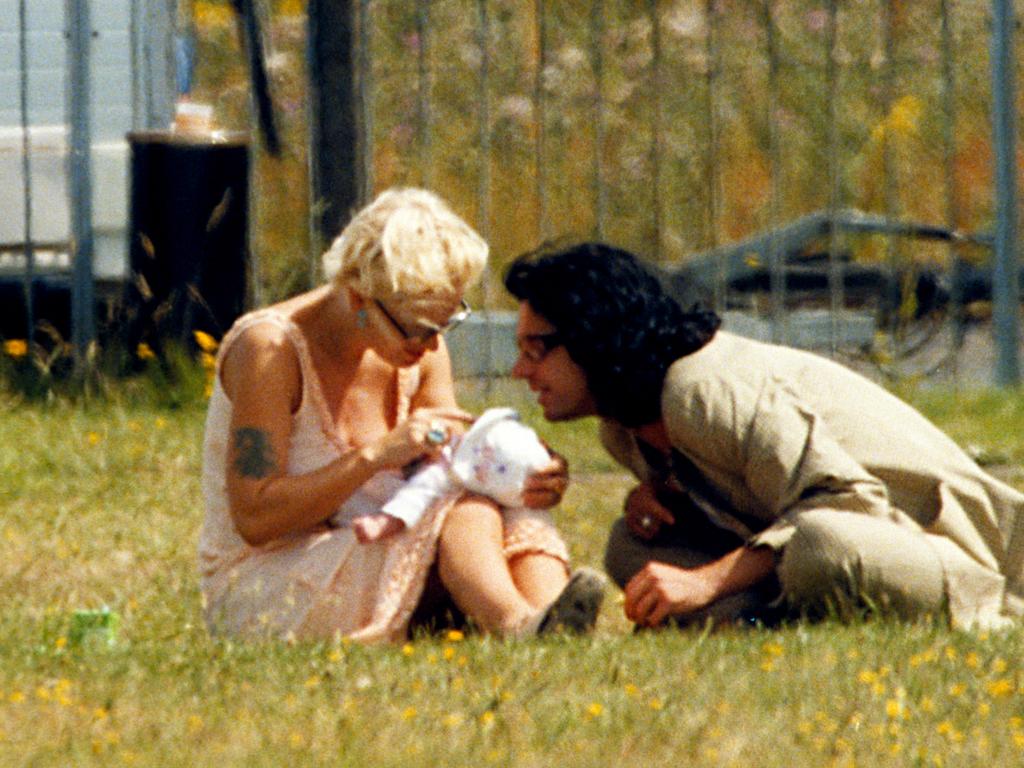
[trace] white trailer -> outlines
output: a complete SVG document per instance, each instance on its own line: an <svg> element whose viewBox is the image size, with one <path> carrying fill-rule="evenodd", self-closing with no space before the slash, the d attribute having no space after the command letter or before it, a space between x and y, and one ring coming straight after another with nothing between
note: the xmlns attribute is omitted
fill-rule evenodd
<svg viewBox="0 0 1024 768"><path fill-rule="evenodd" d="M26 287L35 282L70 284L73 275L72 216L82 201L73 199L71 190L82 187L71 183L70 138L76 115L72 114L71 70L82 53L72 49L79 4L68 0L0 0L0 284L22 283ZM129 150L125 135L132 130L167 128L172 117L175 94L173 45L175 0L90 0L87 16L90 28L87 35L88 120L84 124L88 136L90 177L85 187L91 189L92 279L99 290L116 291L128 274L127 237L129 210Z"/></svg>

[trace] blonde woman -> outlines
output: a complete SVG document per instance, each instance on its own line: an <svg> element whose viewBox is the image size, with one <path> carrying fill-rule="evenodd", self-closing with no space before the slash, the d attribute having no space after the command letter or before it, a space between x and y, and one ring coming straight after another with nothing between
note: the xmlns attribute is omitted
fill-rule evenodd
<svg viewBox="0 0 1024 768"><path fill-rule="evenodd" d="M207 513L199 541L205 617L212 631L233 635L296 638L350 637L365 642L395 641L406 637L414 619L450 602L485 632L520 636L558 626L582 631L591 628L603 594L600 578L588 571L569 580L566 549L546 510L560 501L568 479L564 461L557 457L529 481L526 510L505 511L489 500L468 495L441 501L411 528L382 535L380 508L404 482L403 469L416 460L435 456L450 434L463 430L473 417L458 407L443 333L470 313L462 296L483 271L488 251L485 242L438 197L421 189L388 190L357 214L323 257L328 284L239 319L222 342L206 427L203 482Z"/></svg>

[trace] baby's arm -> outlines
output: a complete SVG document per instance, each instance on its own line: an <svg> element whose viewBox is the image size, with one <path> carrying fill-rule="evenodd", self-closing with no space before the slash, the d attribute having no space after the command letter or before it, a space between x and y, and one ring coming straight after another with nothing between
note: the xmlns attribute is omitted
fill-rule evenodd
<svg viewBox="0 0 1024 768"><path fill-rule="evenodd" d="M406 528L412 528L438 499L453 488L445 465L441 462L433 462L420 470L409 479L381 509L379 513L361 516L354 519L352 525L358 540L362 543L378 541L400 532Z"/></svg>

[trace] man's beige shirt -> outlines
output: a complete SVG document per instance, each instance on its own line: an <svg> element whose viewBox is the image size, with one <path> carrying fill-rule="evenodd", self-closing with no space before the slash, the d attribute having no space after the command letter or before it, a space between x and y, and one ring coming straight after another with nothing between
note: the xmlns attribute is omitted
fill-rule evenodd
<svg viewBox="0 0 1024 768"><path fill-rule="evenodd" d="M1022 494L984 472L954 442L909 405L867 379L834 362L808 352L756 342L720 331L706 347L675 362L668 371L662 396L662 416L671 442L717 493L716 522L741 534L751 546L765 545L780 550L786 545L802 515L810 510L842 510L891 519L892 523L923 531L922 546L931 546L943 564L951 618L955 626L998 626L1024 614L1024 500ZM601 437L608 451L643 481L650 472L628 430L606 420Z"/></svg>

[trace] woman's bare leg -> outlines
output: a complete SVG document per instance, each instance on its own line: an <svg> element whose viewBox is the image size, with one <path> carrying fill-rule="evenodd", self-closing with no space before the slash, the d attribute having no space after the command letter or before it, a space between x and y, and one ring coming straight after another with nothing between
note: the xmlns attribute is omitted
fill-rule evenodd
<svg viewBox="0 0 1024 768"><path fill-rule="evenodd" d="M534 552L524 554L512 559L508 566L513 580L520 594L536 609L546 608L559 596L568 581L567 568L561 560L547 554Z"/></svg>
<svg viewBox="0 0 1024 768"><path fill-rule="evenodd" d="M438 567L441 580L457 606L485 631L500 634L514 634L538 615L538 609L525 598L514 580L503 551L503 521L497 506L481 499L469 498L458 502L448 513L439 538ZM564 568L559 572L560 586L564 583Z"/></svg>

